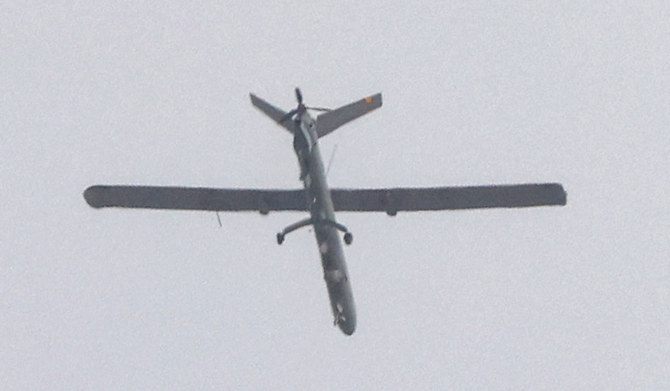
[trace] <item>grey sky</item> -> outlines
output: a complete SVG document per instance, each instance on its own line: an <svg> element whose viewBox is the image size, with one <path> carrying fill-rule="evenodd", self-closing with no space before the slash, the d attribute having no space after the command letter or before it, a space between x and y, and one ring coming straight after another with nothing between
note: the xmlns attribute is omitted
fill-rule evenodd
<svg viewBox="0 0 670 391"><path fill-rule="evenodd" d="M670 389L670 209L668 203L670 168L670 6L663 2L592 1L587 4L467 1L390 5L386 2L246 2L244 7L220 0L192 5L85 1L0 5L0 219L5 227L0 232L0 389ZM287 110L295 105L292 88L300 86L307 104L335 107L380 91L384 94L384 107L321 140L325 157L338 145L328 182L335 187L428 186L561 181L568 192L568 207L556 208L405 214L339 214L357 239L346 251L358 312L358 332L348 339L333 326L313 235L307 229L291 235L279 248L273 235L301 214L222 214L222 229L212 213L92 210L80 195L92 183L298 188L298 170L289 135L250 106L249 91Z"/></svg>

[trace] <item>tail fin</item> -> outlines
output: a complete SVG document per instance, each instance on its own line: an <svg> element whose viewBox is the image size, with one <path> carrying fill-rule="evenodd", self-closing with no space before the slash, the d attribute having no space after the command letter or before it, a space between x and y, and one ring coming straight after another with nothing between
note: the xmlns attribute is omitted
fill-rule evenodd
<svg viewBox="0 0 670 391"><path fill-rule="evenodd" d="M317 133L320 138L330 133L342 125L355 119L377 108L381 107L382 103L382 98L381 93L378 93L334 110L322 114L317 117ZM252 102L254 97L252 96Z"/></svg>
<svg viewBox="0 0 670 391"><path fill-rule="evenodd" d="M287 113L279 109L253 94L250 94L251 101L253 105L265 114L272 119L278 124L293 134L294 130L294 125L293 121L281 121Z"/></svg>

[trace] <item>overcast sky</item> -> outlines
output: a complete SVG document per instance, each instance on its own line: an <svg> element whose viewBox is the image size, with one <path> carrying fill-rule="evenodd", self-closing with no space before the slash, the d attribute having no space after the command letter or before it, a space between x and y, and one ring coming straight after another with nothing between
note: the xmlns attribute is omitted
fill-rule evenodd
<svg viewBox="0 0 670 391"><path fill-rule="evenodd" d="M525 2L441 1L396 5L380 1L248 2L205 1L160 5L139 1L33 2L0 4L0 354L0 388L9 390L200 389L670 389L670 180L670 6L664 1ZM308 228L294 233L278 248L274 233L305 216L299 213L221 214L221 229L214 213L91 209L82 198L83 189L92 184L135 184L254 188L300 188L291 137L250 105L249 91L287 110L295 106L293 88L300 85L307 104L333 108L381 91L384 107L320 140L325 159L338 147L328 178L332 187L432 186L561 181L569 194L567 207L401 214L337 214L357 239L345 249L358 313L357 333L348 338L334 327L313 233Z"/></svg>

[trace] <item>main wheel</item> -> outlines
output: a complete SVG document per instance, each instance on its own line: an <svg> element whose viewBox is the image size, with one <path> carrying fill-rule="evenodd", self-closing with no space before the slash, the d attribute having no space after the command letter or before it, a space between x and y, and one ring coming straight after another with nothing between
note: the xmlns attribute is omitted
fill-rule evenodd
<svg viewBox="0 0 670 391"><path fill-rule="evenodd" d="M280 233L277 233L276 237L278 245L280 245L283 243L285 236L284 238L284 234Z"/></svg>
<svg viewBox="0 0 670 391"><path fill-rule="evenodd" d="M349 232L348 232L344 234L344 241L346 245L350 245L353 241L353 235Z"/></svg>

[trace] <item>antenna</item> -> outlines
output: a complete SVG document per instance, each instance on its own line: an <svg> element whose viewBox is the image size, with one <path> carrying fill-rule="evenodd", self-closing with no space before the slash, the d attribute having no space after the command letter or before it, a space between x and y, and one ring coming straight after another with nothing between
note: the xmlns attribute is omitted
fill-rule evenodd
<svg viewBox="0 0 670 391"><path fill-rule="evenodd" d="M219 212L217 209L216 214L218 223L220 228L222 228L222 225L219 214Z"/></svg>
<svg viewBox="0 0 670 391"><path fill-rule="evenodd" d="M327 177L331 167L338 145L336 144L335 144L329 160L325 175Z"/></svg>

